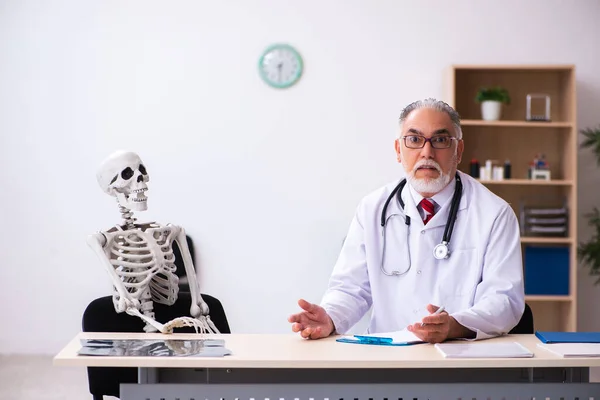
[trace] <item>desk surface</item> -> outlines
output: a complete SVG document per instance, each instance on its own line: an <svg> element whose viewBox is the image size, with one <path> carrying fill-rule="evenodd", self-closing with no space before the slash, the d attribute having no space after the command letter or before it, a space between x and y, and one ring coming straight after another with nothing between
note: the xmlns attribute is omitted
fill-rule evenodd
<svg viewBox="0 0 600 400"><path fill-rule="evenodd" d="M174 334L170 335L137 333L80 333L62 350L54 357L54 364L60 366L109 366L132 367L181 368L323 368L331 369L360 368L499 368L558 367L600 367L600 357L562 358L542 349L536 345L541 342L533 335L513 335L481 341L471 342L476 345L484 345L488 343L517 341L534 353L534 358L470 359L445 359L431 343L397 347L387 346L361 345L335 342L336 337L317 340L304 340L296 334L242 334L208 335L203 337L210 338L221 338L225 340L225 347L232 351L232 355L218 358L186 357L121 357L81 356L76 354L80 347L80 339L198 339L198 334Z"/></svg>

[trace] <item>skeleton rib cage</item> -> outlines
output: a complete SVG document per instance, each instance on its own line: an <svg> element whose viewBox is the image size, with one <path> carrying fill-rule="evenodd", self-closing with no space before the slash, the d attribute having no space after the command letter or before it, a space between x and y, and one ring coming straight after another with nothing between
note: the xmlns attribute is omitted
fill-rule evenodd
<svg viewBox="0 0 600 400"><path fill-rule="evenodd" d="M150 311L152 307L150 300L171 306L177 299L179 278L176 274L175 258L172 247L173 237L177 235L177 229L173 227L167 227L156 224L137 225L135 230L124 230L119 226L106 233L107 241L105 252L125 288L132 298L139 300L143 311ZM115 305L119 300L119 295L115 287L114 294ZM145 314L153 318L153 314L147 313Z"/></svg>

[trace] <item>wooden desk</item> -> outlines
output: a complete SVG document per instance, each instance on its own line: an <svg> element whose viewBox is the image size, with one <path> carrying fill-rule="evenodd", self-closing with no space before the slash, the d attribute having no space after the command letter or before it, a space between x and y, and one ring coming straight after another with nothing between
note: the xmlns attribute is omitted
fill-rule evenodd
<svg viewBox="0 0 600 400"><path fill-rule="evenodd" d="M533 335L514 335L472 343L478 345L495 342L517 341L534 353L534 358L478 359L446 359L430 344L396 347L337 343L334 338L311 341L301 339L298 335L240 334L205 336L223 338L233 355L220 358L168 357L109 357L77 356L81 339L190 339L199 337L192 334L163 335L159 334L105 333L80 333L55 357L54 364L60 366L110 366L139 368L139 385L122 385L122 400L174 399L247 399L292 399L350 399L467 399L510 398L593 398L600 399L600 384L588 383L589 367L600 367L600 358L561 358L537 347L538 339Z"/></svg>

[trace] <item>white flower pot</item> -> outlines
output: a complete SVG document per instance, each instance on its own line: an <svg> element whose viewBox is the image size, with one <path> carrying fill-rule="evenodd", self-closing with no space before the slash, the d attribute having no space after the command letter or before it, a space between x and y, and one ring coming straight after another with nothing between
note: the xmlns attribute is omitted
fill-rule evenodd
<svg viewBox="0 0 600 400"><path fill-rule="evenodd" d="M502 103L498 101L489 100L481 102L481 109L482 119L485 120L492 121L499 120L501 115L501 109Z"/></svg>

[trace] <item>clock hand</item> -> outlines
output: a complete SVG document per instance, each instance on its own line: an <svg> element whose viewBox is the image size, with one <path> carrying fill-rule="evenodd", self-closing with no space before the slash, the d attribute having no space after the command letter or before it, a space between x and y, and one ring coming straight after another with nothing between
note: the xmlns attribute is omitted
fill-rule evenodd
<svg viewBox="0 0 600 400"><path fill-rule="evenodd" d="M280 62L277 64L278 74L278 81L281 81L281 76L283 64L284 63Z"/></svg>

